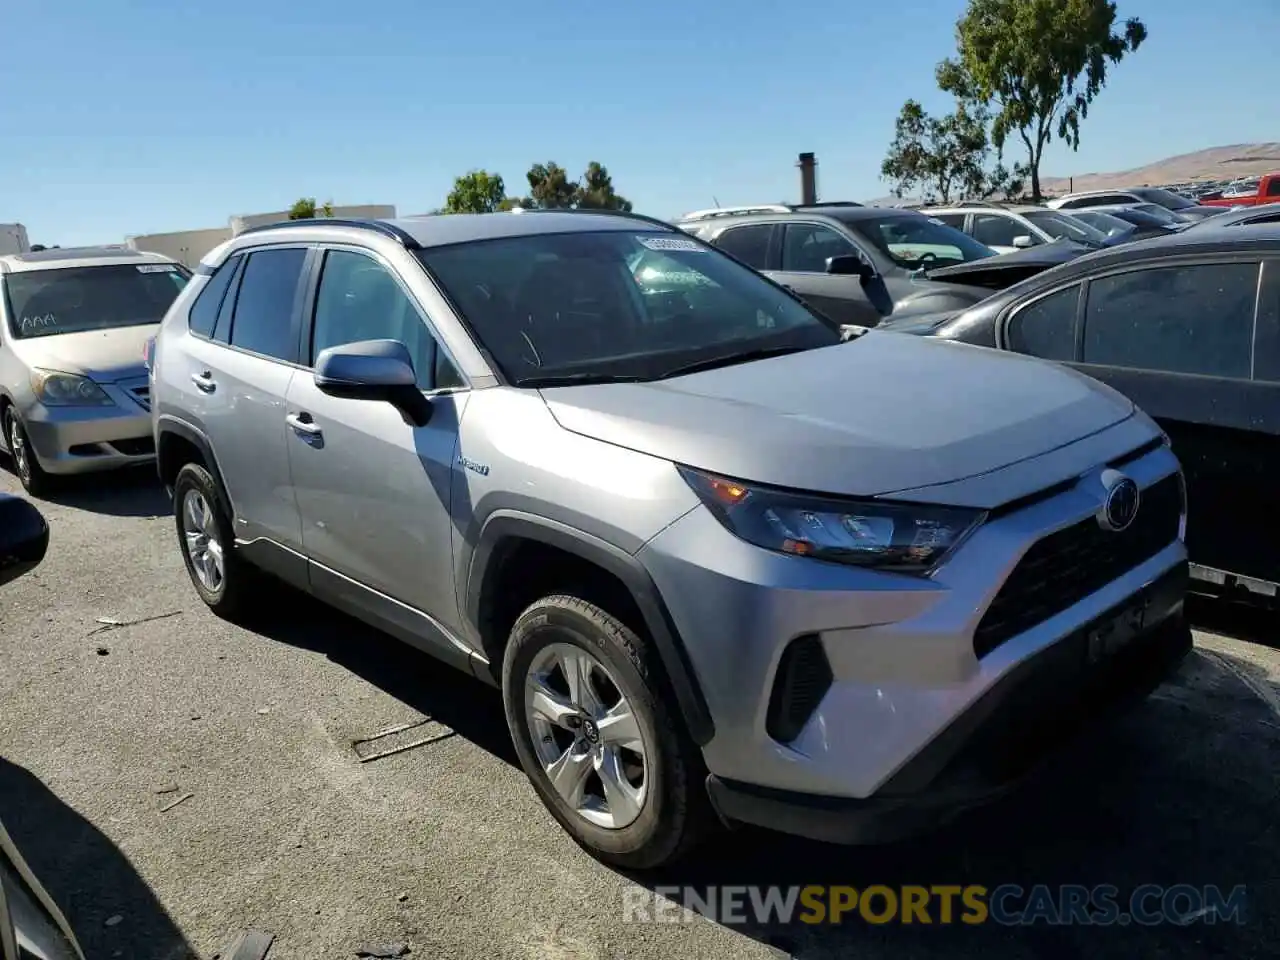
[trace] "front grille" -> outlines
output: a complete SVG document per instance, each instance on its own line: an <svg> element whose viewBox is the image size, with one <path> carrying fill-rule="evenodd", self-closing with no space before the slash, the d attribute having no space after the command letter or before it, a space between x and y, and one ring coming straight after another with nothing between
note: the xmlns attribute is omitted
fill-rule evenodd
<svg viewBox="0 0 1280 960"><path fill-rule="evenodd" d="M1138 514L1128 528L1117 533L1102 528L1093 516L1039 540L1026 553L997 593L974 633L974 651L980 658L1007 640L1070 607L1159 552L1178 537L1182 503L1180 477L1175 473L1142 490Z"/></svg>
<svg viewBox="0 0 1280 960"><path fill-rule="evenodd" d="M149 437L123 439L110 441L110 445L119 453L128 456L136 456L153 455L155 451L154 438Z"/></svg>
<svg viewBox="0 0 1280 960"><path fill-rule="evenodd" d="M818 636L810 634L796 638L785 649L780 659L767 712L766 727L768 734L779 742L787 743L797 738L833 682L832 671Z"/></svg>

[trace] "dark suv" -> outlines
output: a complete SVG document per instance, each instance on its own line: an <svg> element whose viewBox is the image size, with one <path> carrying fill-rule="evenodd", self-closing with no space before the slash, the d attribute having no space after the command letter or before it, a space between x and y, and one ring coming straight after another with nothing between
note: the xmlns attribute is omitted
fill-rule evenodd
<svg viewBox="0 0 1280 960"><path fill-rule="evenodd" d="M677 225L790 288L813 307L840 323L873 327L892 314L964 309L1007 286L1080 253L1077 249L1059 250L1050 245L1004 256L937 219L910 210L867 207L852 203L832 203L807 206L772 205L720 208L692 213L678 219Z"/></svg>

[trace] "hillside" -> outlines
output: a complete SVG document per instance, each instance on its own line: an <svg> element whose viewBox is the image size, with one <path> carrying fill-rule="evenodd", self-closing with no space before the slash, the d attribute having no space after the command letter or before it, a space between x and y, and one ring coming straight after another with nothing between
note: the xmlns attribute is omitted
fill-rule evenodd
<svg viewBox="0 0 1280 960"><path fill-rule="evenodd" d="M1166 184L1199 179L1214 180L1245 176L1255 176L1280 170L1280 142L1222 146L1171 157L1140 167L1124 171L1105 173L1083 173L1068 177L1042 177L1042 188L1046 195L1065 193L1070 189L1078 190L1111 189L1130 186Z"/></svg>

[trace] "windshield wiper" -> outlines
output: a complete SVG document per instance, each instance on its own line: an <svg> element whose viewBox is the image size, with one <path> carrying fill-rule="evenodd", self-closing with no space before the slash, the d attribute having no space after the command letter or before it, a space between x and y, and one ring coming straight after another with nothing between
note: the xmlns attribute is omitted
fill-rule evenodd
<svg viewBox="0 0 1280 960"><path fill-rule="evenodd" d="M675 367L662 373L660 379L664 379L717 368L730 365L800 352L810 348L804 347L790 346L786 347L761 348L708 358Z"/></svg>
<svg viewBox="0 0 1280 960"><path fill-rule="evenodd" d="M634 375L616 375L588 372L578 372L535 377L528 377L517 380L515 385L521 387L550 387L595 384L644 382L653 378Z"/></svg>

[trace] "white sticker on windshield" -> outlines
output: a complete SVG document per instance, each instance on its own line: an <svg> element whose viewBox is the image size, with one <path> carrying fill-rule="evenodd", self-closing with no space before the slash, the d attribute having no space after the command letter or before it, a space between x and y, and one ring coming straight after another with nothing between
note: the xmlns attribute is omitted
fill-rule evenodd
<svg viewBox="0 0 1280 960"><path fill-rule="evenodd" d="M176 272L176 267L169 264L145 264L136 266L138 273L169 273Z"/></svg>
<svg viewBox="0 0 1280 960"><path fill-rule="evenodd" d="M636 237L642 245L651 250L668 252L673 251L704 252L704 248L694 240L670 237Z"/></svg>
<svg viewBox="0 0 1280 960"><path fill-rule="evenodd" d="M45 315L23 316L19 319L19 330L22 335L30 334L40 330L44 330L58 325L56 314L50 313Z"/></svg>

